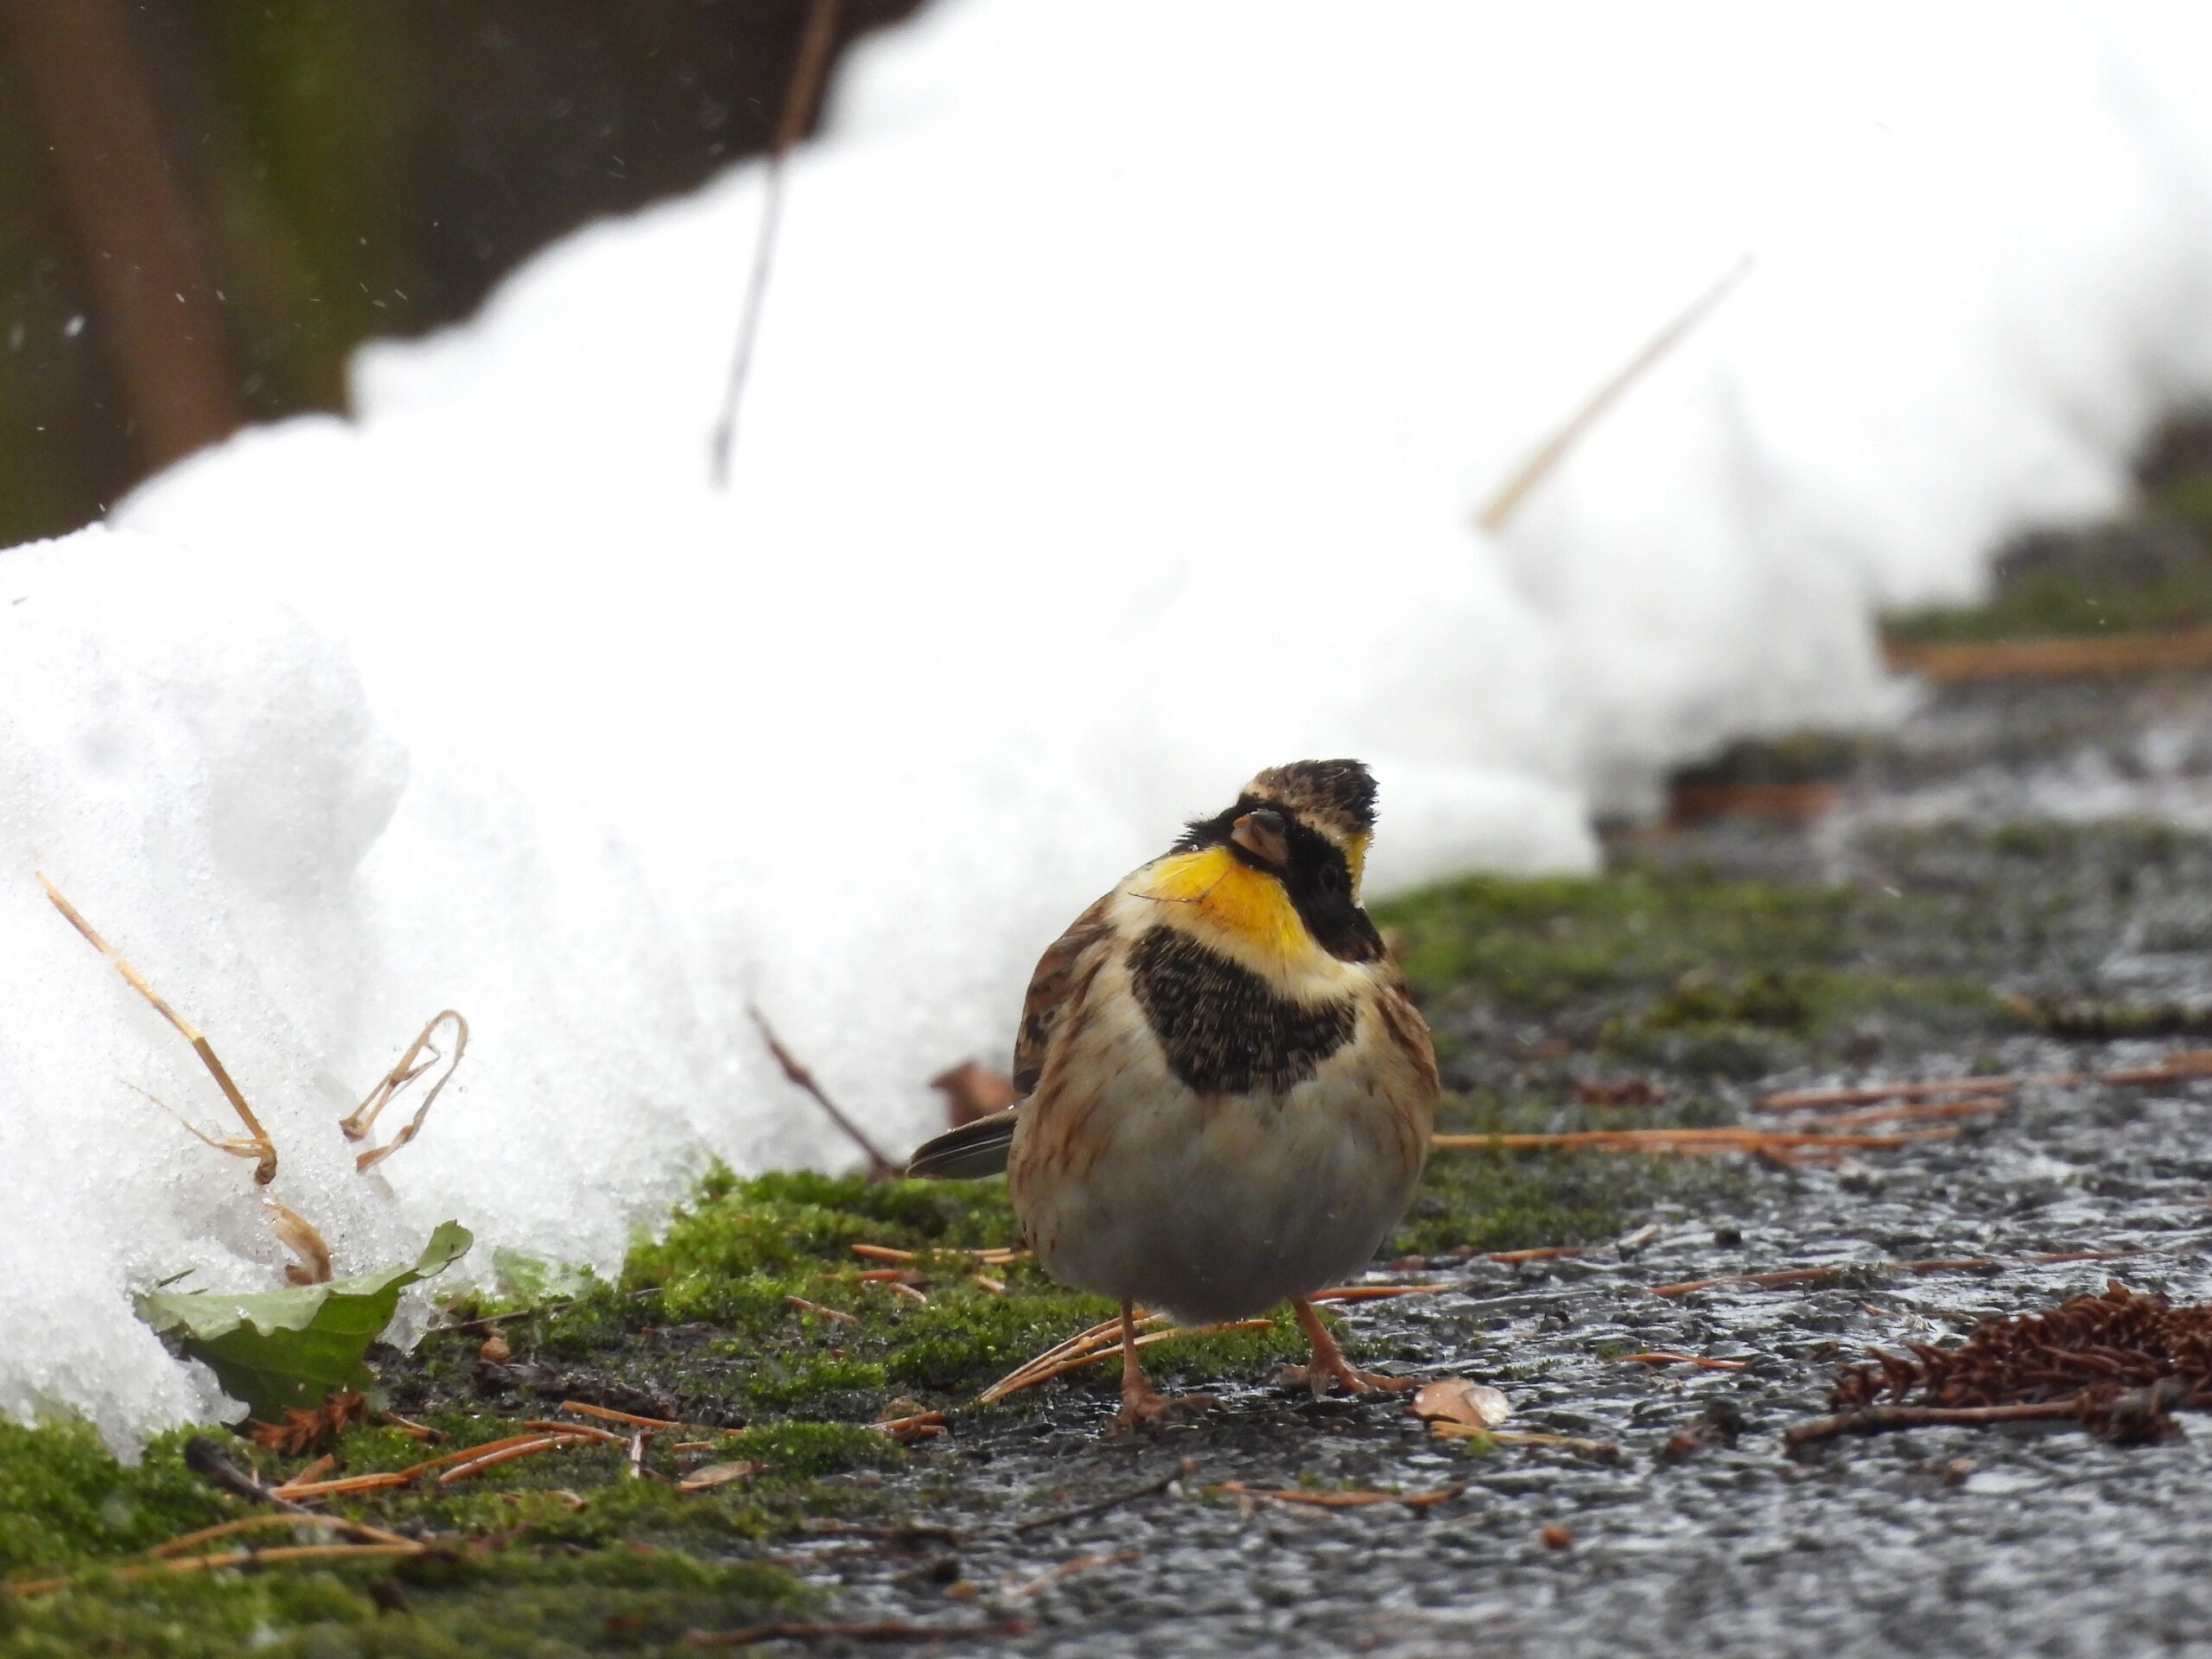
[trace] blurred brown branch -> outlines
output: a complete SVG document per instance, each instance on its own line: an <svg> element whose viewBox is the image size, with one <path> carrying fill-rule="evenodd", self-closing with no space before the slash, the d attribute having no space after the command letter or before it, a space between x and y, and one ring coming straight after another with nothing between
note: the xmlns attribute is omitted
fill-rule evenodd
<svg viewBox="0 0 2212 1659"><path fill-rule="evenodd" d="M113 0L10 0L0 10L11 24L96 297L97 312L149 466L158 467L227 435L240 423L222 331L181 193L165 156L123 16Z"/></svg>

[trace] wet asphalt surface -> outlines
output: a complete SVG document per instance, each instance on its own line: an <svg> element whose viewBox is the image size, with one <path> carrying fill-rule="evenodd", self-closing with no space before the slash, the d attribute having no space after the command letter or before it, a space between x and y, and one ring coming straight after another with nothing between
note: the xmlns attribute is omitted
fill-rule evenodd
<svg viewBox="0 0 2212 1659"><path fill-rule="evenodd" d="M1048 1385L1032 1415L962 1422L895 1477L905 1508L949 1533L888 1540L831 1533L791 1554L844 1619L907 1619L947 1628L1019 1619L1021 1635L947 1635L942 1650L1094 1655L2100 1655L2212 1653L2212 1418L2185 1418L2183 1439L2120 1449L2069 1427L1936 1428L1783 1450L1783 1427L1821 1411L1836 1367L1873 1347L1952 1341L1980 1317L2031 1312L2115 1278L2185 1301L2212 1298L2212 1081L2154 1085L2039 1084L1987 1127L1831 1167L1761 1167L1723 1209L1656 1208L1623 1240L1567 1260L1378 1267L1377 1279L1433 1281L1439 1291L1350 1313L1381 1369L1495 1383L1514 1408L1509 1429L1584 1438L1615 1451L1503 1443L1480 1453L1435 1438L1394 1398L1319 1400L1277 1386L1230 1390L1206 1414L1140 1438L1103 1438L1103 1397ZM1808 827L1713 826L1680 837L1671 850L1729 870L1847 880L1883 823L2145 813L2212 824L2212 682L2185 680L1947 691L1862 760L1840 809ZM2077 919L2024 973L2097 995L2212 1002L2212 960L2196 896L2167 885ZM2063 1043L2023 1033L1993 1047L2006 1069L2039 1072L2152 1062L2191 1039ZM1262 1488L1459 1490L1431 1507L1301 1508L1209 1491L1228 1481ZM1841 1262L1864 1268L1824 1284L1652 1294L1670 1282ZM1884 1262L2126 1251L2114 1259L1898 1272ZM1188 1465L1176 1484L1113 1509L1009 1534L1008 1527L1155 1483ZM1885 1053L1882 1077L1955 1076L1973 1056ZM1630 1363L1623 1353L1658 1349L1741 1363L1740 1371ZM1706 1445L1676 1458L1668 1442L1703 1423Z"/></svg>

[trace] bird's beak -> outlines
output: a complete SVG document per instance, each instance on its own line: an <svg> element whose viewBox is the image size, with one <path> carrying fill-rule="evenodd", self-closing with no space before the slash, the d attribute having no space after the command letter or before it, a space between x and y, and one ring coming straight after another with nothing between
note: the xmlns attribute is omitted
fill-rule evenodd
<svg viewBox="0 0 2212 1659"><path fill-rule="evenodd" d="M1287 867L1289 861L1287 826L1281 815L1271 810L1259 809L1236 818L1231 826L1230 841L1268 867L1280 869Z"/></svg>

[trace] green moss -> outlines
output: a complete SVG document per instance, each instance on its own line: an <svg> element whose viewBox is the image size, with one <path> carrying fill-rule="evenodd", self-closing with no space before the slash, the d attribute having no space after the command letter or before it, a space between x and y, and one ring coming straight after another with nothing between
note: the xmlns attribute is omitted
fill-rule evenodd
<svg viewBox="0 0 2212 1659"><path fill-rule="evenodd" d="M1471 991L1517 1011L1554 1014L1627 991L1657 993L1693 973L1711 973L1718 965L1748 969L1791 967L1827 958L1847 897L1839 891L1633 868L1611 876L1528 880L1471 879L1382 907L1377 918L1399 932L1401 958L1417 989L1428 995Z"/></svg>
<svg viewBox="0 0 2212 1659"><path fill-rule="evenodd" d="M135 1553L181 1533L229 1518L237 1510L184 1467L180 1457L184 1434L166 1435L153 1442L135 1468L113 1459L89 1426L68 1420L31 1427L0 1420L0 1573L10 1578L64 1568L84 1560Z"/></svg>
<svg viewBox="0 0 2212 1659"><path fill-rule="evenodd" d="M719 1169L709 1173L693 1206L679 1211L662 1237L634 1248L622 1275L625 1287L658 1285L682 1317L700 1317L720 1308L731 1284L748 1287L737 1296L737 1308L760 1311L770 1286L795 1270L822 1262L851 1263L854 1243L874 1243L914 1250L1006 1244L1019 1236L1002 1183L893 1182L872 1184L857 1176L836 1178L804 1172L771 1174L741 1182Z"/></svg>
<svg viewBox="0 0 2212 1659"><path fill-rule="evenodd" d="M868 1409L885 1395L887 1380L885 1366L880 1363L859 1361L838 1356L818 1359L771 1358L744 1380L743 1404L754 1414L773 1413L825 1403L851 1412ZM741 1350L732 1357L745 1357Z"/></svg>
<svg viewBox="0 0 2212 1659"><path fill-rule="evenodd" d="M812 1607L816 1599L784 1570L760 1563L709 1563L668 1552L628 1548L581 1555L514 1549L305 1570L205 1573L135 1580L93 1577L71 1591L0 1604L0 1656L25 1659L98 1652L191 1659L226 1659L242 1652L281 1656L361 1655L467 1656L471 1659L665 1649L691 1629L718 1629Z"/></svg>
<svg viewBox="0 0 2212 1659"><path fill-rule="evenodd" d="M1446 1150L1433 1154L1421 1192L1386 1248L1393 1255L1434 1255L1455 1251L1484 1253L1591 1243L1618 1236L1658 1204L1679 1202L1726 1208L1745 1189L1745 1177L1734 1166L1708 1160L1608 1153Z"/></svg>
<svg viewBox="0 0 2212 1659"><path fill-rule="evenodd" d="M735 1459L757 1459L786 1476L813 1478L856 1469L893 1469L905 1461L905 1450L879 1431L841 1423L790 1421L761 1426L731 1436L716 1446L716 1456Z"/></svg>
<svg viewBox="0 0 2212 1659"><path fill-rule="evenodd" d="M1984 640L2202 626L2212 622L2212 472L2183 467L2155 482L2129 513L2112 523L2069 534L2042 535L1999 559L1990 594L1981 604L1926 608L1888 619L1885 630L1895 638L1928 641Z"/></svg>
<svg viewBox="0 0 2212 1659"><path fill-rule="evenodd" d="M1804 1060L1834 1057L1871 1026L1909 1024L1926 1036L2007 1028L2016 1023L1986 985L1942 972L1942 947L1967 907L1956 893L1793 885L1631 864L1608 876L1515 881L1478 878L1385 907L1415 989L1433 1004L1471 1004L1540 1023L1568 1049L1697 1077L1752 1077ZM1455 1061L1466 1057L1459 1045L1446 1044Z"/></svg>

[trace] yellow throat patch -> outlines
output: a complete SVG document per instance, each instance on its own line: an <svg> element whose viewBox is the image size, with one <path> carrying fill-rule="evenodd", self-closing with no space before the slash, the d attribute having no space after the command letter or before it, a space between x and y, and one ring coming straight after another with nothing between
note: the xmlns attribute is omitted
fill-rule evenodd
<svg viewBox="0 0 2212 1659"><path fill-rule="evenodd" d="M1243 862L1224 845L1162 858L1133 890L1138 896L1189 909L1177 919L1192 933L1217 932L1251 955L1285 963L1319 952L1279 880Z"/></svg>

